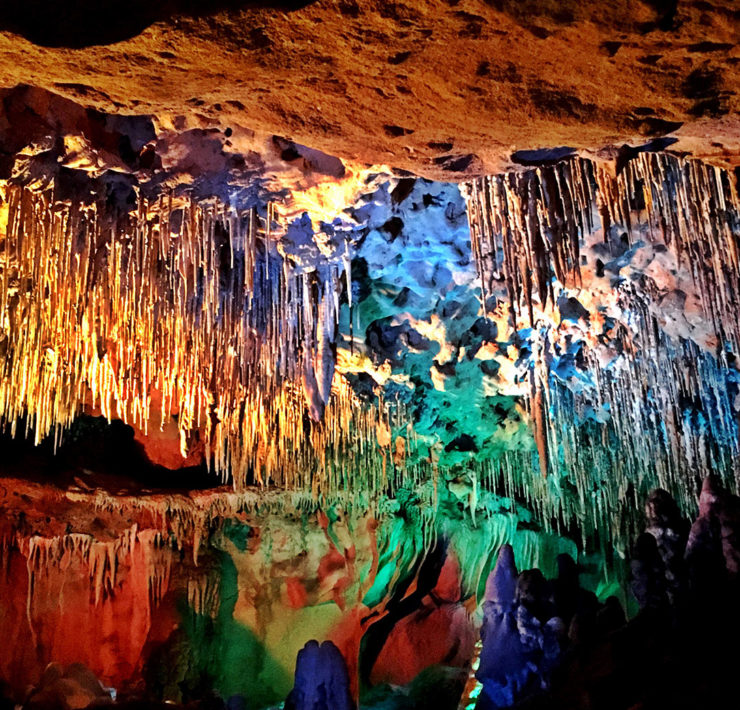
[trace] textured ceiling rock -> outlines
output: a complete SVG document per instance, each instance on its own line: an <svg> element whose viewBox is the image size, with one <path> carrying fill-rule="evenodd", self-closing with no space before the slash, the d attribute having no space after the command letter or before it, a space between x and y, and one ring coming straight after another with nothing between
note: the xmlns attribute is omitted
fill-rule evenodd
<svg viewBox="0 0 740 710"><path fill-rule="evenodd" d="M156 3L133 2L123 16L108 5L81 0L60 3L12 0L0 20L0 88L30 83L107 112L155 115L160 123L176 121L183 127L244 127L278 134L351 161L382 164L439 179L454 180L543 159L536 151L563 147L612 155L613 147L669 134L678 139L670 148L726 164L736 164L740 146L737 122L740 51L737 46L740 11L733 0L546 2L507 0L430 0L402 2L340 0L259 3L222 0L197 3L185 0Z"/></svg>

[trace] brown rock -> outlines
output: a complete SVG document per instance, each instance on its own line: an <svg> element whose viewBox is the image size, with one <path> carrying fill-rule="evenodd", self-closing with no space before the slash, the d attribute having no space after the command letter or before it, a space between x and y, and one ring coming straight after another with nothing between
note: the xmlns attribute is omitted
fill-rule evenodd
<svg viewBox="0 0 740 710"><path fill-rule="evenodd" d="M737 129L739 53L736 43L740 19L733 3L721 0L662 3L615 1L610 3L506 1L496 2L318 0L311 3L198 2L134 2L116 16L93 0L55 3L11 0L0 21L0 88L29 83L110 112L158 115L163 122L176 120L197 126L247 127L279 134L346 159L399 167L426 176L450 180L509 168L514 151L563 146L592 151L671 132L679 139L673 148L732 165L740 151L740 133Z"/></svg>

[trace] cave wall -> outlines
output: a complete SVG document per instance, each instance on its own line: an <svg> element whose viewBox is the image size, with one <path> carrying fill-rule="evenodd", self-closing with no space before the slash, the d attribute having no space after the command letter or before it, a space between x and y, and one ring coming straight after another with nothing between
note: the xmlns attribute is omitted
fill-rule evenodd
<svg viewBox="0 0 740 710"><path fill-rule="evenodd" d="M195 499L174 494L120 498L99 492L36 499L33 516L23 516L24 502L40 491L18 480L4 509L10 522L3 535L2 610L0 631L11 641L2 648L0 672L19 697L39 680L47 663L84 663L107 685L123 693L146 689L154 696L186 703L211 688L225 698L240 693L258 708L283 701L292 686L296 654L309 639L332 640L347 660L353 694L387 684L406 686L432 667L468 669L477 635L477 608L500 545L512 543L523 566L538 566L552 575L558 553L579 554L573 542L523 525L516 515L492 508L475 524L450 492L440 498L436 511L424 497L408 491L373 512L338 504L322 509L282 494L265 505L256 496L233 498L227 509L217 493L207 491ZM603 593L609 591L603 559L583 557L583 564Z"/></svg>

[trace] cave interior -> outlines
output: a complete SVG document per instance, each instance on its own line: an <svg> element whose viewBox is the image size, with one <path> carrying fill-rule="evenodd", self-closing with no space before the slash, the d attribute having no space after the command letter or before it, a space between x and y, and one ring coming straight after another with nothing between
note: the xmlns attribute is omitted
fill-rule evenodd
<svg viewBox="0 0 740 710"><path fill-rule="evenodd" d="M5 0L0 24L0 709L189 708L207 710L492 710L496 709L639 710L720 708L736 706L740 596L740 12L736 0L519 0L131 1Z"/></svg>

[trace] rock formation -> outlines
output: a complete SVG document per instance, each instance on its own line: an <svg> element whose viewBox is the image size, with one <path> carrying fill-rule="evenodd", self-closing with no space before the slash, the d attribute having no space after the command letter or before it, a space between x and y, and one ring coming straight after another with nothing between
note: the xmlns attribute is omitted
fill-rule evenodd
<svg viewBox="0 0 740 710"><path fill-rule="evenodd" d="M334 644L329 641L320 644L315 641L309 641L299 653L296 661L295 684L285 703L286 710L351 710L356 707L350 695L349 680L344 659Z"/></svg>
<svg viewBox="0 0 740 710"><path fill-rule="evenodd" d="M599 604L595 596L580 587L576 563L566 554L558 556L558 576L549 582L538 569L527 570L517 575L512 548L507 545L500 549L497 563L486 584L483 625L481 629L482 646L476 675L482 687L475 707L484 710L511 707L549 687L552 674L559 666L570 645L578 646L589 643L620 627L625 620L621 605L615 597L609 597L604 605Z"/></svg>
<svg viewBox="0 0 740 710"><path fill-rule="evenodd" d="M0 14L0 640L0 705L95 707L275 708L400 710L510 707L625 708L720 702L738 658L716 650L740 631L736 606L740 553L740 326L740 235L737 10L729 0L588 3L499 0L132 1L125 7L88 0L7 0Z"/></svg>
<svg viewBox="0 0 740 710"><path fill-rule="evenodd" d="M599 151L669 134L677 138L676 150L737 165L737 12L731 2L713 1L580 3L552 4L505 2L394 1L318 0L313 2L177 1L154 5L137 0L123 17L86 0L62 7L34 0L11 3L0 24L0 85L32 84L109 113L157 115L163 125L184 125L196 129L245 129L290 137L293 141L366 164L383 164L440 180L503 172L513 166L551 160L573 149Z"/></svg>

